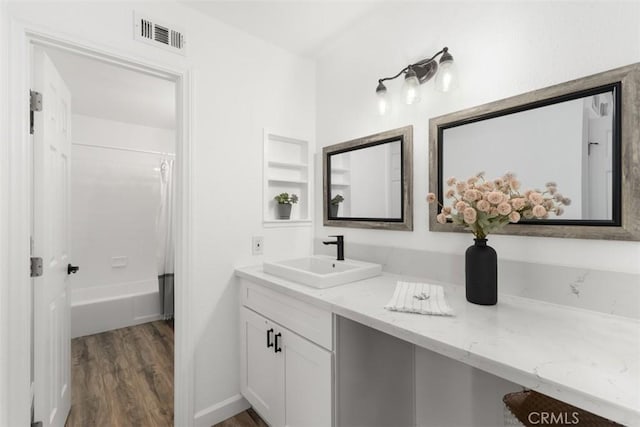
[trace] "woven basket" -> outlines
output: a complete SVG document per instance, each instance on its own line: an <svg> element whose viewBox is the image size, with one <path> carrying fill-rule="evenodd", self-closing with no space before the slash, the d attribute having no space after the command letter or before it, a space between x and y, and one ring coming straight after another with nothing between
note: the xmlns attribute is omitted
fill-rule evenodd
<svg viewBox="0 0 640 427"><path fill-rule="evenodd" d="M512 414L525 426L530 427L553 426L603 427L616 426L622 426L622 425L606 419L581 409L563 402L531 390L528 390L520 392L510 393L503 397L503 401Z"/></svg>

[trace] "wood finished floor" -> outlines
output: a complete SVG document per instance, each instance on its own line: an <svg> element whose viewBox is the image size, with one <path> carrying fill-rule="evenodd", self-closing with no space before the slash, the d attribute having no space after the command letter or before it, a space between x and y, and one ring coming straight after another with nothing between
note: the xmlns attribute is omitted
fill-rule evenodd
<svg viewBox="0 0 640 427"><path fill-rule="evenodd" d="M250 409L224 421L213 426L214 427L269 427L259 416L254 410L250 408Z"/></svg>
<svg viewBox="0 0 640 427"><path fill-rule="evenodd" d="M123 426L160 427L173 426L174 332L163 320L84 337L72 339L72 407L65 426L70 427L104 426L113 427Z"/></svg>

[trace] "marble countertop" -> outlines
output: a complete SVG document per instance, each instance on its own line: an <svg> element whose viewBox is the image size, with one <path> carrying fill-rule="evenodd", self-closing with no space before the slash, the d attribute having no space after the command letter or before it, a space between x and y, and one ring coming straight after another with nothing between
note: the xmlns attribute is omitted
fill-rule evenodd
<svg viewBox="0 0 640 427"><path fill-rule="evenodd" d="M626 425L640 426L640 321L621 317L502 294L496 306L480 306L465 302L464 287L418 278L385 273L377 277L327 289L315 289L264 273L261 265L236 269L236 275L327 310L344 317L511 381ZM397 280L420 281L443 285L448 303L456 313L454 317L429 316L387 311L383 307L391 297Z"/></svg>

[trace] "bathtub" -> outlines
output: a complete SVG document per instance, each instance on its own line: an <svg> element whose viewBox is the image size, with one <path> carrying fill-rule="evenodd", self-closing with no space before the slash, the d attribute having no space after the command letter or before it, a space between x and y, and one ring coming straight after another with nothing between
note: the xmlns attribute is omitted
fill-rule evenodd
<svg viewBox="0 0 640 427"><path fill-rule="evenodd" d="M99 287L88 287L71 290L71 334L72 338L89 335L161 319L161 306L157 278L149 280Z"/></svg>

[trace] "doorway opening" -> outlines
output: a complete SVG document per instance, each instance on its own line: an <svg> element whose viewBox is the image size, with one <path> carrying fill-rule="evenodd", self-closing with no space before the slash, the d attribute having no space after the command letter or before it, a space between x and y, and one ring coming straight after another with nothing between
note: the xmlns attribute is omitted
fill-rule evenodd
<svg viewBox="0 0 640 427"><path fill-rule="evenodd" d="M33 297L32 346L33 421L42 421L44 426L113 425L134 422L143 425L172 425L174 393L174 301L175 241L174 219L175 205L174 167L178 137L176 80L56 47L34 44L32 48L32 88L41 98L42 109L33 112L32 179L32 256L43 257L43 276L32 280Z"/></svg>

